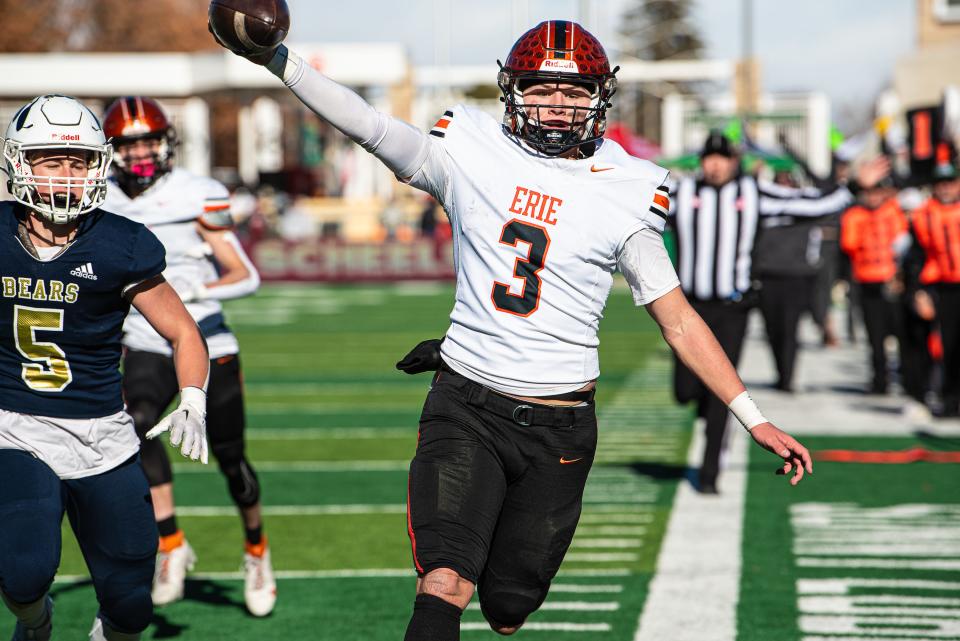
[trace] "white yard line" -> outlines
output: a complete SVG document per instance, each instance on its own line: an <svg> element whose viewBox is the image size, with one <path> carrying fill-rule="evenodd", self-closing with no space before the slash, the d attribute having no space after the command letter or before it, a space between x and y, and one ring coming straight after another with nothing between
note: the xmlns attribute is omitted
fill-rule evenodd
<svg viewBox="0 0 960 641"><path fill-rule="evenodd" d="M310 428L252 428L245 431L244 436L246 440L317 440L340 439L374 439L397 438L415 438L417 431L416 424L409 427L397 427L383 428L362 426L358 427Z"/></svg>
<svg viewBox="0 0 960 641"><path fill-rule="evenodd" d="M291 472L304 473L327 472L390 472L401 471L406 472L409 468L410 460L350 460L348 461L254 461L253 466L257 472ZM221 474L217 467L206 466L194 463L174 463L173 468L177 474Z"/></svg>
<svg viewBox="0 0 960 641"><path fill-rule="evenodd" d="M308 570L282 570L274 572L275 577L282 580L303 579L371 578L385 578L412 577L417 576L412 568L374 568L370 569ZM599 570L561 570L558 576L562 579L577 577L593 578L599 577L626 576L630 573L626 571L597 569ZM244 580L244 573L239 570L229 572L205 572L189 573L187 581L216 580ZM622 591L622 586L600 585L568 585L561 592L597 593ZM88 575L58 575L55 580L59 583L73 583L90 580ZM615 590L609 588L620 588Z"/></svg>
<svg viewBox="0 0 960 641"><path fill-rule="evenodd" d="M801 557L796 560L798 567L813 568L859 568L892 569L931 570L942 571L960 571L960 560L929 559L921 560L912 560L865 558L817 558Z"/></svg>
<svg viewBox="0 0 960 641"><path fill-rule="evenodd" d="M574 562L591 562L595 563L616 562L634 562L639 559L639 555L635 553L592 553L568 552L565 557L565 561Z"/></svg>
<svg viewBox="0 0 960 641"><path fill-rule="evenodd" d="M642 536L647 533L647 528L643 526L609 526L603 525L599 526L593 525L582 525L577 528L577 534L581 536Z"/></svg>
<svg viewBox="0 0 960 641"><path fill-rule="evenodd" d="M611 625L606 623L577 623L569 622L539 623L535 622L525 624L522 629L525 633L528 632L610 632L612 629ZM489 625L485 623L476 623L470 622L461 624L460 631L490 631Z"/></svg>
<svg viewBox="0 0 960 641"><path fill-rule="evenodd" d="M625 586L617 584L577 584L555 583L550 586L550 593L567 593L588 594L595 593L599 594L604 593L622 593Z"/></svg>
<svg viewBox="0 0 960 641"><path fill-rule="evenodd" d="M642 539L593 538L581 538L578 536L573 540L572 547L587 548L612 549L628 549L641 547L645 544Z"/></svg>
<svg viewBox="0 0 960 641"><path fill-rule="evenodd" d="M797 594L849 594L851 588L877 588L901 590L905 589L951 591L960 591L960 582L920 579L873 579L858 577L839 578L797 579Z"/></svg>
<svg viewBox="0 0 960 641"><path fill-rule="evenodd" d="M912 634L908 637L900 636L872 636L868 637L858 635L852 636L803 636L800 641L937 641L943 638L939 636L916 636Z"/></svg>
<svg viewBox="0 0 960 641"><path fill-rule="evenodd" d="M388 569L351 569L310 571L288 570L274 571L275 578L282 580L307 579L375 578L416 577L413 568L390 568ZM204 572L190 573L187 577L187 581L221 581L244 580L244 573L240 571L232 571L230 572ZM55 578L57 583L73 583L90 580L88 575L59 575Z"/></svg>
<svg viewBox="0 0 960 641"><path fill-rule="evenodd" d="M654 575L634 639L638 641L733 641L736 637L736 621L741 565L741 538L746 483L747 439L732 425L726 467L720 477L721 494L717 496L699 495L686 481L679 484ZM696 430L688 456L688 464L698 467L703 445L702 430Z"/></svg>
<svg viewBox="0 0 960 641"><path fill-rule="evenodd" d="M619 610L620 606L618 602L559 601L558 601L547 600L537 611L567 611L590 612L606 612ZM475 601L468 605L467 609L480 611L481 607L479 603Z"/></svg>
<svg viewBox="0 0 960 641"><path fill-rule="evenodd" d="M406 514L406 504L336 504L334 505L269 505L261 508L263 514L269 516L301 516L334 515L379 514ZM237 508L230 506L178 506L176 512L178 516L189 517L220 517L237 515Z"/></svg>

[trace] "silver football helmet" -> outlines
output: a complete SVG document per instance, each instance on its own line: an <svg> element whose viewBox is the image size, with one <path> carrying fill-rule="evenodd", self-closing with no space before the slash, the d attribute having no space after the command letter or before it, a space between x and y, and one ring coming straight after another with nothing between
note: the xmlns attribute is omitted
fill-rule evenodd
<svg viewBox="0 0 960 641"><path fill-rule="evenodd" d="M44 95L34 99L18 110L7 128L2 148L9 189L14 199L55 224L68 223L100 206L106 197L108 171L112 158L112 146L107 142L101 126L93 112L74 98L60 95ZM35 176L31 164L34 153L54 150L87 152L87 171L85 176L71 177Z"/></svg>

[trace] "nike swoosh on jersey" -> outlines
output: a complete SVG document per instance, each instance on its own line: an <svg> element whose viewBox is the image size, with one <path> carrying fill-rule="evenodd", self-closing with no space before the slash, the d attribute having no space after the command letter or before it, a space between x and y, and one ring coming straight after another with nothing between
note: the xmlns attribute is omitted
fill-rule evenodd
<svg viewBox="0 0 960 641"><path fill-rule="evenodd" d="M590 171L594 173L612 170L616 168L614 167L598 167L595 165L591 165Z"/></svg>
<svg viewBox="0 0 960 641"><path fill-rule="evenodd" d="M563 457L560 458L560 463L563 464L570 464L575 463L581 460L584 457L580 457L575 459L567 459Z"/></svg>

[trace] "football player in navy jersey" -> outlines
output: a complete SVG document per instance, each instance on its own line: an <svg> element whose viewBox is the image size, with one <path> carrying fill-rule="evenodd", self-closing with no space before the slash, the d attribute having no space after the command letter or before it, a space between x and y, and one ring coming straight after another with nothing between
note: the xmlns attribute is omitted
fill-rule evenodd
<svg viewBox="0 0 960 641"><path fill-rule="evenodd" d="M165 266L164 247L143 225L101 210L112 151L94 114L74 98L47 94L31 101L18 111L6 131L2 154L13 201L0 201L0 529L0 595L17 620L13 641L51 639L53 600L47 595L60 561L62 516L67 514L92 577L100 606L89 637L94 640L137 640L152 618L151 583L158 540L147 483L138 461L139 442L122 397L119 367L122 323L132 305L173 345L181 404L150 432L153 437L169 430L171 442L186 456L206 462L205 412L208 353L197 326L161 273Z"/></svg>

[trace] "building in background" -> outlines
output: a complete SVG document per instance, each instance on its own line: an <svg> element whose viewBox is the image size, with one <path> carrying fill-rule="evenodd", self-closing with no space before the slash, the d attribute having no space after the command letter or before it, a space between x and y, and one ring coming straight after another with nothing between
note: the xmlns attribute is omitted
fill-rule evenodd
<svg viewBox="0 0 960 641"><path fill-rule="evenodd" d="M894 77L894 88L904 110L940 102L946 87L960 85L960 0L915 0L917 15L917 43L915 51L901 59L896 66Z"/></svg>

